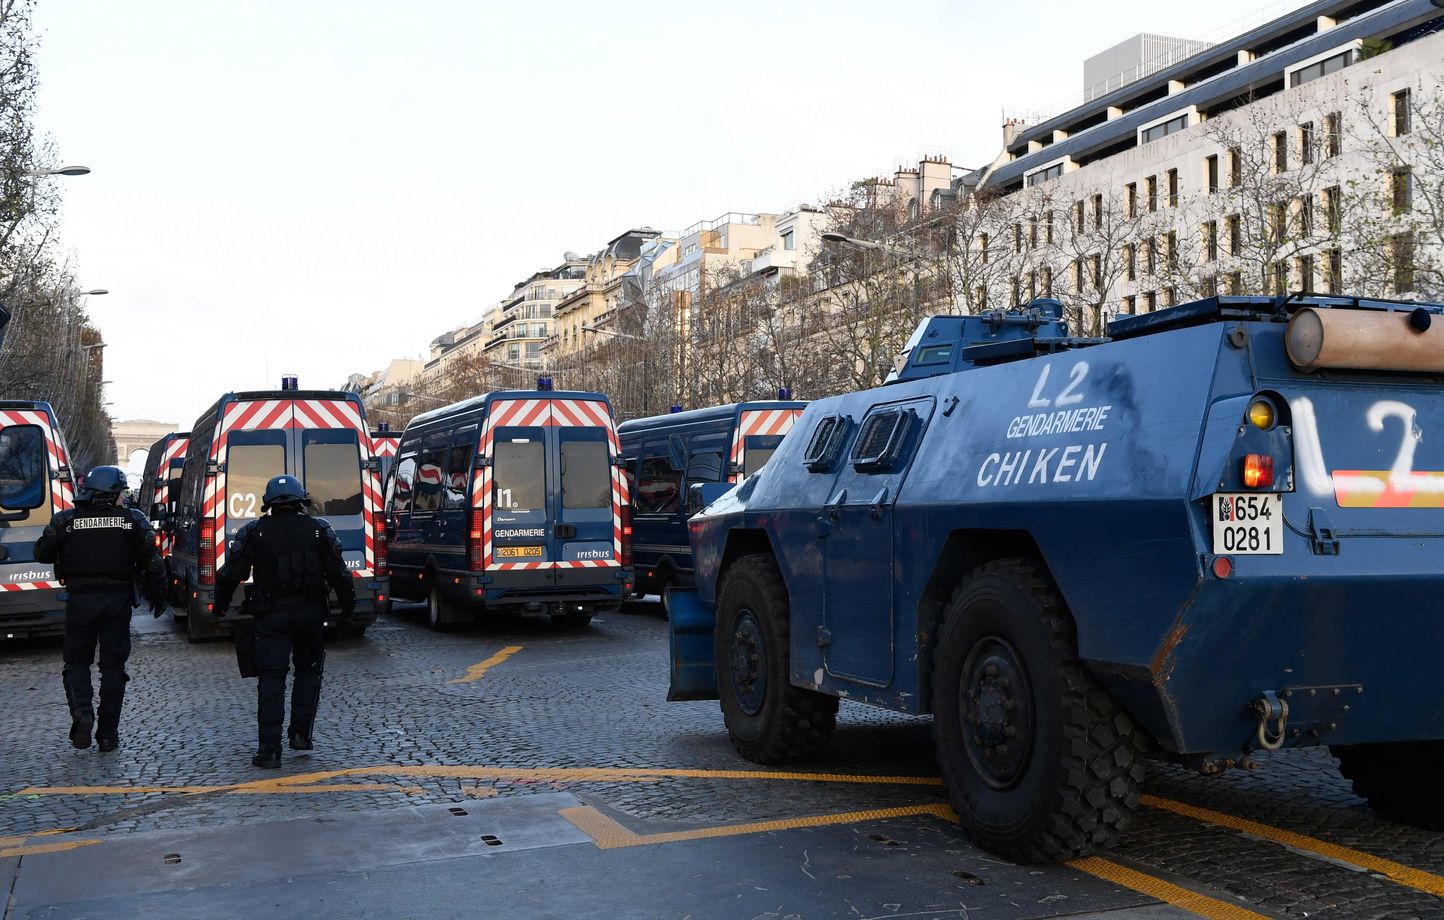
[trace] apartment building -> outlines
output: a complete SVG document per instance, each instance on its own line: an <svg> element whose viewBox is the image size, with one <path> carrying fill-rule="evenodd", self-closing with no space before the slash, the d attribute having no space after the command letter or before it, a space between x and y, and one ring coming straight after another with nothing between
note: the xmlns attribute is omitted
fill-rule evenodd
<svg viewBox="0 0 1444 920"><path fill-rule="evenodd" d="M492 364L531 369L541 369L543 345L552 334L555 307L584 285L588 260L568 251L562 263L551 269L537 272L517 284L509 296L503 300L492 314L482 353Z"/></svg>
<svg viewBox="0 0 1444 920"><path fill-rule="evenodd" d="M1140 60L1127 65L1138 78L1113 85L1091 72L1084 104L1035 122L1004 125L1004 148L994 163L969 179L975 194L993 199L998 224L982 237L1012 283L989 297L1014 302L1044 292L1096 305L1102 313L1150 311L1196 295L1314 290L1409 295L1415 290L1414 267L1423 257L1409 228L1413 183L1441 178L1410 174L1407 163L1411 114L1421 94L1438 99L1444 77L1444 9L1430 0L1335 0L1307 5L1248 32L1180 57L1178 51L1202 44L1171 40L1163 44L1172 62L1158 68Z"/></svg>
<svg viewBox="0 0 1444 920"><path fill-rule="evenodd" d="M586 348L600 333L594 332L594 324L618 311L630 291L640 286L626 283L644 255L654 253L663 234L649 228L628 230L609 241L605 247L587 260L581 284L556 304L552 313L552 333L539 350L548 362L565 362Z"/></svg>

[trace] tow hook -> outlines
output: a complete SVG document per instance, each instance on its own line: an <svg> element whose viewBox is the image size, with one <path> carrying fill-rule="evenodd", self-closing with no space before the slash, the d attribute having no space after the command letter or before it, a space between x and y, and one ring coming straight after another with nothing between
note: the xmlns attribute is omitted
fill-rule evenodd
<svg viewBox="0 0 1444 920"><path fill-rule="evenodd" d="M1284 744L1289 710L1288 701L1279 699L1274 691L1266 689L1261 697L1252 703L1251 707L1258 717L1258 724L1256 736L1259 745L1262 749L1273 751L1280 749ZM1276 723L1276 727L1271 730L1270 723Z"/></svg>

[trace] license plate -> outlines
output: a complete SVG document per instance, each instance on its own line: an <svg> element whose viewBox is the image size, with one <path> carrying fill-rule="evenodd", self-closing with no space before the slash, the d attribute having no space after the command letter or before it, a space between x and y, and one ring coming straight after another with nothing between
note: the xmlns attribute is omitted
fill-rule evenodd
<svg viewBox="0 0 1444 920"><path fill-rule="evenodd" d="M497 546L496 551L496 558L541 558L544 554L544 546Z"/></svg>
<svg viewBox="0 0 1444 920"><path fill-rule="evenodd" d="M1283 520L1281 496L1277 493L1226 494L1218 493L1213 495L1213 553L1218 554L1238 555L1253 554L1283 554Z"/></svg>

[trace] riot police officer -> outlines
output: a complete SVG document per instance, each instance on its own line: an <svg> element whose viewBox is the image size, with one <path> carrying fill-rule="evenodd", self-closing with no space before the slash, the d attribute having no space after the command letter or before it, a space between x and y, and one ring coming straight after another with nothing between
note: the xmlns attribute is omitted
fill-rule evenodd
<svg viewBox="0 0 1444 920"><path fill-rule="evenodd" d="M291 750L310 750L324 667L323 627L327 606L327 584L336 592L344 619L354 615L355 592L338 537L327 521L304 513L309 497L294 476L279 475L270 479L263 495L262 510L268 513L244 526L236 535L216 580L215 610L220 614L228 608L236 588L254 571L255 583L249 591L245 607L254 615L256 667L259 673L257 710L259 747L251 762L258 767L279 768L288 656L295 664L288 738Z"/></svg>
<svg viewBox="0 0 1444 920"><path fill-rule="evenodd" d="M131 649L130 624L137 582L155 617L165 610L165 576L148 519L140 511L117 504L127 485L125 473L114 465L92 469L77 496L75 508L56 514L34 546L35 560L54 564L55 572L67 591L63 679L72 720L69 736L74 748L89 748L93 729L100 752L111 752L118 746L120 717L127 678L125 667ZM90 670L99 644L100 681L98 725L95 714Z"/></svg>

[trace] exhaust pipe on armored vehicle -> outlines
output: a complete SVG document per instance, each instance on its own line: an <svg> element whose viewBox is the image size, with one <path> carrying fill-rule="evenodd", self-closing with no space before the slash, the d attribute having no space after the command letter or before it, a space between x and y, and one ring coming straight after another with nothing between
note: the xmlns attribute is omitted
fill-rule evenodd
<svg viewBox="0 0 1444 920"><path fill-rule="evenodd" d="M1285 346L1291 362L1302 371L1333 369L1444 373L1444 322L1434 324L1432 312L1421 307L1408 312L1306 308L1295 313L1288 324Z"/></svg>

